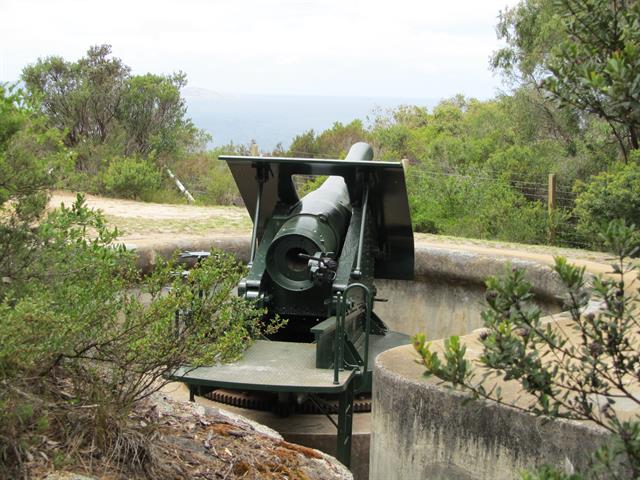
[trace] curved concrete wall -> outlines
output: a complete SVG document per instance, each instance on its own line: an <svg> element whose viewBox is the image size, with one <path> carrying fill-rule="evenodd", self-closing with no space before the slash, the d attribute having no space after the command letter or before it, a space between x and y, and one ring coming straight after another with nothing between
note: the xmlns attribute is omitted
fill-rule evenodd
<svg viewBox="0 0 640 480"><path fill-rule="evenodd" d="M481 285L461 280L457 281L424 277L411 282L403 281L376 281L379 297L388 298L388 302L375 304L375 312L383 319L390 329L410 335L423 331L431 338L442 338L448 335L462 334L477 328L481 322L480 314L483 308L484 296L484 289Z"/></svg>
<svg viewBox="0 0 640 480"><path fill-rule="evenodd" d="M606 432L588 424L561 420L549 422L514 408L490 402L468 401L468 395L452 389L433 378L424 378L424 367L415 361L420 359L410 345L387 350L377 357L374 371L371 437L370 478L378 480L414 478L433 479L519 479L521 471L549 464L570 471L586 467L594 450L606 440ZM560 309L558 299L564 291L550 267L534 262L471 254L458 255L454 252L436 252L432 250L419 255L419 261L429 259L426 286L435 280L452 283L443 297L442 304L454 303L457 295L463 304L467 296L478 295L480 278L501 273L508 264L514 267L524 267L536 293L546 299L547 313L555 313ZM482 350L477 331L472 330L480 325L476 312L470 311L464 321L465 312L454 306L448 314L443 307L427 335L434 340L453 334L460 334L472 357L476 357ZM513 382L506 388L503 384L503 394L515 402L521 399L520 387ZM558 313L546 321L568 321L568 313ZM460 316L449 321L450 328L445 324L452 315ZM415 321L405 323L415 327ZM459 285L467 285L459 292ZM597 308L597 303L589 308Z"/></svg>
<svg viewBox="0 0 640 480"><path fill-rule="evenodd" d="M424 368L415 362L418 357L411 346L394 348L377 356L374 373L370 471L370 480L385 480L414 478L439 480L470 479L502 480L519 478L520 471L545 464L578 469L586 466L591 452L604 440L604 433L588 425L565 421L546 422L542 419L515 409L488 402L465 402L466 396L423 377Z"/></svg>
<svg viewBox="0 0 640 480"><path fill-rule="evenodd" d="M549 314L559 312L561 303L557 298L563 289L551 267L528 261L461 251L449 248L418 246L415 253L415 280L408 281L377 280L378 296L388 298L389 302L375 304L376 313L393 329L410 335L423 331L431 338L436 339L452 335L463 335L481 326L481 311L485 308L484 285L486 277L503 274L507 268L524 268L544 311Z"/></svg>
<svg viewBox="0 0 640 480"><path fill-rule="evenodd" d="M124 245L129 249L136 252L137 256L137 265L139 269L145 273L150 272L155 266L159 258L169 259L174 254L189 250L194 251L207 251L213 248L221 249L235 255L238 260L247 263L249 258L250 242L250 237L246 236L227 236L218 235L214 236L190 237L177 238L172 241L133 243Z"/></svg>
<svg viewBox="0 0 640 480"><path fill-rule="evenodd" d="M441 338L451 335L463 335L482 325L480 314L484 307L484 280L491 275L501 275L509 266L524 268L545 312L554 313L561 309L557 296L562 288L550 267L528 261L460 251L448 248L417 246L415 254L415 279L411 281L376 280L379 298L388 298L389 302L375 302L376 313L394 330L410 335L425 331L430 338ZM250 240L248 236L234 237L215 236L192 239L177 239L172 242L128 246L137 250L139 267L146 272L152 269L159 257L168 258L177 251L192 250L208 250L213 247L233 253L240 261L248 262Z"/></svg>

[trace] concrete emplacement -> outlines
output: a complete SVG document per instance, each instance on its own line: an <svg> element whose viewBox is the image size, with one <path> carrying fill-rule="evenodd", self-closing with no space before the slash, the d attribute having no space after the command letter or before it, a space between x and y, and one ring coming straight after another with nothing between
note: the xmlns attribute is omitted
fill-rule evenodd
<svg viewBox="0 0 640 480"><path fill-rule="evenodd" d="M514 452L509 452L509 445L496 454L501 457L500 472L493 468L491 457L495 444L479 445L483 438L473 438L460 422L478 423L477 414L464 413L472 418L460 417L464 408L458 398L438 390L439 403L431 403L434 399L422 393L420 383L423 369L415 363L409 346L390 350L378 356L374 373L373 412L356 414L353 427L352 470L356 479L373 479L410 478L417 474L421 478L514 478L522 467L530 463L520 441L513 445ZM468 334L481 326L481 312L484 308L484 281L488 276L503 274L507 268L524 267L541 306L547 314L560 313L562 288L551 268L542 262L502 254L498 248L488 252L417 244L415 259L415 279L411 281L376 281L379 296L390 301L376 304L376 312L392 329L411 335L423 331L432 339ZM271 413L221 405L216 403L217 407L227 409L275 429L287 440L335 454L335 427L322 415L297 415L281 418ZM242 261L247 261L250 240L245 237L225 237L194 242L147 247L139 251L140 266L143 270L152 268L158 255L165 256L176 250L219 248L233 253ZM491 411L491 419L501 418L501 428L509 432L514 431L508 421L520 422ZM432 419L440 419L437 431L423 431ZM475 458L458 461L455 456L465 457L465 452L472 454ZM447 422L461 426L447 433ZM411 382L401 378L409 369ZM186 397L187 389L176 390ZM198 402L206 403L211 401L199 397Z"/></svg>

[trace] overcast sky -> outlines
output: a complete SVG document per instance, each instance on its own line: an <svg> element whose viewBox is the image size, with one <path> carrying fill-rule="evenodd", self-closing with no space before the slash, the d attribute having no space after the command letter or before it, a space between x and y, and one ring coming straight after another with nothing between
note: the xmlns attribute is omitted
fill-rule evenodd
<svg viewBox="0 0 640 480"><path fill-rule="evenodd" d="M56 54L75 61L91 45L106 43L113 45L113 52L137 73L169 73L180 69L187 74L189 85L226 93L442 98L459 93L480 98L493 97L501 81L488 69L488 58L499 46L494 30L499 11L516 0L181 0L0 0L0 81L16 81L22 68L38 58Z"/></svg>

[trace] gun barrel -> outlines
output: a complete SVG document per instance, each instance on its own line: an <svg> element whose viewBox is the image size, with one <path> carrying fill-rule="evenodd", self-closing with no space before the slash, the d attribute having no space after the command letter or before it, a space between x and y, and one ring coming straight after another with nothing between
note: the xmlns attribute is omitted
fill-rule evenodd
<svg viewBox="0 0 640 480"><path fill-rule="evenodd" d="M356 142L350 149L345 159L345 160L366 161L373 159L373 151L370 145L364 142Z"/></svg>
<svg viewBox="0 0 640 480"><path fill-rule="evenodd" d="M307 269L308 261L300 257L300 253L311 256L318 252L339 254L351 214L351 208L346 186L341 177L329 177L321 187L305 196L295 207L274 238L268 251L266 268L271 278L282 288L292 291L300 291L307 290L313 286Z"/></svg>
<svg viewBox="0 0 640 480"><path fill-rule="evenodd" d="M268 251L266 268L271 278L281 287L290 291L303 291L314 287L308 272L308 261L304 256L312 256L318 252L340 254L351 215L351 208L348 190L344 178L337 176L329 176L319 188L305 196L293 209L289 217L279 229ZM370 160L373 154L371 147L367 143L359 142L352 146L345 160Z"/></svg>

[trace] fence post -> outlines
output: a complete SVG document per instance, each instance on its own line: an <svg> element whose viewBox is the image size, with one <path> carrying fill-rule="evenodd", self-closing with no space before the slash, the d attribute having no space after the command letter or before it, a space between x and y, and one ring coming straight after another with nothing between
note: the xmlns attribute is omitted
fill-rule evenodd
<svg viewBox="0 0 640 480"><path fill-rule="evenodd" d="M554 244L556 235L554 214L556 207L556 195L557 191L556 186L556 175L552 173L553 174L549 174L548 181L548 215L549 219L548 242L550 244Z"/></svg>

